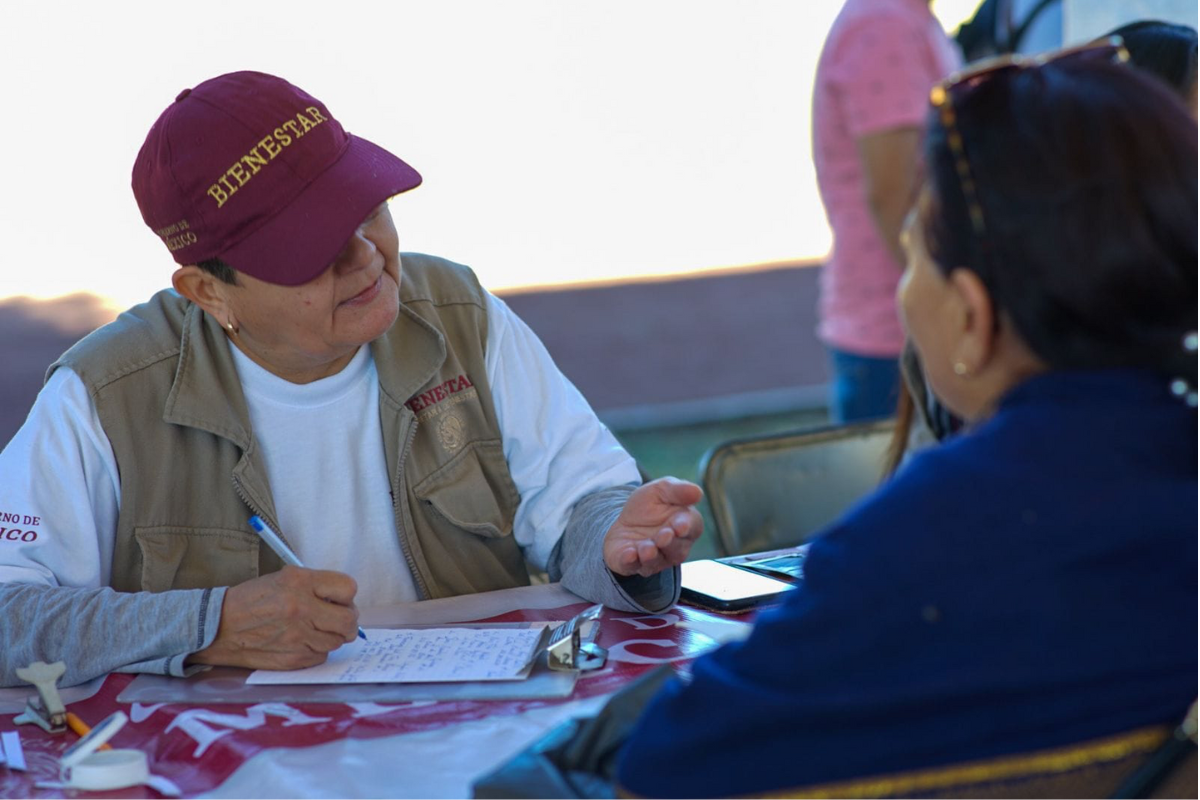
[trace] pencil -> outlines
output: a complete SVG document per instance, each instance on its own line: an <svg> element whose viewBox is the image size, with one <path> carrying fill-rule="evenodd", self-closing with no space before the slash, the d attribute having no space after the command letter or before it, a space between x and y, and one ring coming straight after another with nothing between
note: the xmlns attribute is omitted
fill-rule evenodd
<svg viewBox="0 0 1200 800"><path fill-rule="evenodd" d="M82 719L72 712L66 712L66 719L67 725L78 735L82 738L88 735L92 730ZM107 750L112 749L109 744L105 743L100 745L99 750Z"/></svg>

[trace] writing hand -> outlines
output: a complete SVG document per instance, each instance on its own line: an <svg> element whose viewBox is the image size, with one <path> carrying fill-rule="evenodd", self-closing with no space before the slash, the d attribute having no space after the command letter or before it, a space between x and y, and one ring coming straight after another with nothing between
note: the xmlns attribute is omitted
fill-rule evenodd
<svg viewBox="0 0 1200 800"><path fill-rule="evenodd" d="M356 638L358 613L353 603L357 588L353 579L343 573L286 566L280 570L231 587L225 593L217 635L211 646L190 655L189 663L235 666L256 669L296 669L323 663L330 651Z"/></svg>
<svg viewBox="0 0 1200 800"><path fill-rule="evenodd" d="M609 569L619 575L638 575L646 577L685 561L692 545L703 532L703 519L693 506L704 496L698 485L671 477L664 477L641 486L631 494L617 519L606 534L603 549L605 562Z"/></svg>

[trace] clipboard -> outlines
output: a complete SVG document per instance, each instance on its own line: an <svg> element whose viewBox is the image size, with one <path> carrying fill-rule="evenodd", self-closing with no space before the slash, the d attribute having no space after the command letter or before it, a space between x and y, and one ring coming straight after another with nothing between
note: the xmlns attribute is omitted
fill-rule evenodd
<svg viewBox="0 0 1200 800"><path fill-rule="evenodd" d="M387 683L274 685L245 683L252 670L233 667L215 667L187 678L140 674L117 696L117 702L210 704L215 703L253 704L265 702L303 703L353 703L357 702L394 703L418 701L558 699L571 696L581 670L595 669L603 665L605 652L594 643L599 631L599 618L604 606L595 605L557 626L547 628L528 677L514 681L471 681L452 683ZM449 625L409 625L396 628L529 628L543 623L514 622L510 623L468 623Z"/></svg>

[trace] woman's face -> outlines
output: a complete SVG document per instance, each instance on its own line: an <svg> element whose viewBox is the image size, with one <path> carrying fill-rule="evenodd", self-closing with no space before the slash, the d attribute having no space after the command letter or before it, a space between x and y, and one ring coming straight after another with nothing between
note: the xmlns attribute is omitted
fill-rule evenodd
<svg viewBox="0 0 1200 800"><path fill-rule="evenodd" d="M329 267L310 282L297 286L282 286L261 281L239 273L237 286L226 286L226 299L239 333L232 339L247 355L273 373L299 384L337 373L351 359L358 348L385 333L395 321L399 310L400 263L397 233L385 201L362 222Z"/></svg>
<svg viewBox="0 0 1200 800"><path fill-rule="evenodd" d="M917 351L929 387L944 405L960 416L967 416L966 409L974 404L962 395L964 381L954 372L960 327L954 323L961 315L961 306L952 287L927 251L923 221L929 210L930 197L928 188L924 188L905 224L902 240L907 256L907 264L897 289L897 302L903 324Z"/></svg>

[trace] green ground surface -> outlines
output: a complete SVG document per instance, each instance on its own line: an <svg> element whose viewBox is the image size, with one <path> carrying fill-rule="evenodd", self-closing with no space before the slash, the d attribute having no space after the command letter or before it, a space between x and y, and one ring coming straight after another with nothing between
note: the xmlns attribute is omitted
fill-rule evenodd
<svg viewBox="0 0 1200 800"><path fill-rule="evenodd" d="M705 453L717 444L732 439L815 427L828 424L825 408L796 410L792 412L715 421L691 425L626 431L614 427L614 433L647 474L653 477L672 475L702 484L702 477L699 473L700 462ZM705 533L693 548L690 559L724 557L716 537L710 510L706 499L699 507L705 522Z"/></svg>

